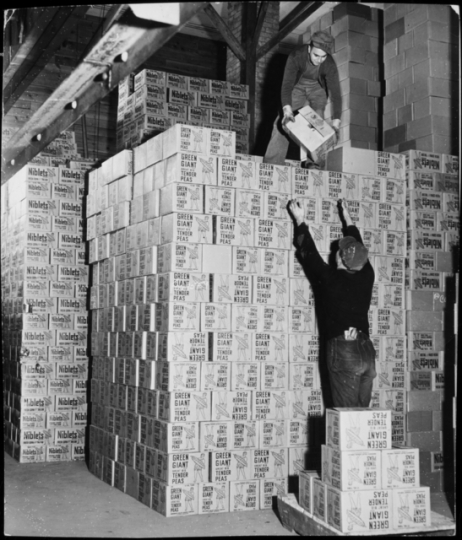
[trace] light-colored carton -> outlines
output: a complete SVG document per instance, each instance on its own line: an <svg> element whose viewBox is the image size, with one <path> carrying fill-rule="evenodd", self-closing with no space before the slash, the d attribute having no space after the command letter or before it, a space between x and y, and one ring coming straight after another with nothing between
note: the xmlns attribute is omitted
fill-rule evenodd
<svg viewBox="0 0 462 540"><path fill-rule="evenodd" d="M212 482L214 483L200 483L198 487L199 494L198 509L198 514L212 514L224 512L229 512L229 482L224 482L218 483Z"/></svg>
<svg viewBox="0 0 462 540"><path fill-rule="evenodd" d="M291 179L292 169L290 166L282 165L276 165L265 163L256 163L256 174L259 190L283 193L290 195L291 193L292 180Z"/></svg>
<svg viewBox="0 0 462 540"><path fill-rule="evenodd" d="M249 420L235 420L232 425L231 430L231 449L255 449L259 447L258 430L258 422Z"/></svg>
<svg viewBox="0 0 462 540"><path fill-rule="evenodd" d="M283 276L287 277L289 274L289 257L291 254L287 250L267 248L263 250L261 262L261 270L263 275L278 276Z"/></svg>
<svg viewBox="0 0 462 540"><path fill-rule="evenodd" d="M202 271L206 273L215 274L223 274L242 273L240 272L234 272L232 264L233 256L233 248L229 246L202 244Z"/></svg>
<svg viewBox="0 0 462 540"><path fill-rule="evenodd" d="M200 244L176 243L170 243L158 247L157 254L157 269L159 273L181 271L202 272L203 260L203 246Z"/></svg>
<svg viewBox="0 0 462 540"><path fill-rule="evenodd" d="M418 528L422 529L431 525L430 491L430 487L415 487L403 488L401 487L390 490L392 493L392 527L394 530L405 531L412 529Z"/></svg>
<svg viewBox="0 0 462 540"><path fill-rule="evenodd" d="M257 247L262 248L291 249L292 227L291 223L289 221L285 221L269 219L257 219L255 226L255 243Z"/></svg>
<svg viewBox="0 0 462 540"><path fill-rule="evenodd" d="M167 517L182 515L193 515L198 513L198 485L190 485L182 487L170 486L156 479L152 479L152 509Z"/></svg>
<svg viewBox="0 0 462 540"><path fill-rule="evenodd" d="M406 168L410 170L420 171L443 172L442 167L442 154L426 152L427 151L413 150L409 150L402 152L406 157Z"/></svg>
<svg viewBox="0 0 462 540"><path fill-rule="evenodd" d="M252 391L248 390L241 390L239 391L220 391L211 393L211 420L216 421L244 421L251 420L252 416L252 404L251 400L252 396Z"/></svg>
<svg viewBox="0 0 462 540"><path fill-rule="evenodd" d="M331 486L326 486L327 518L327 523L341 532L366 532L379 529L379 530L388 531L392 529L392 523L391 519L392 511L392 490L370 490L350 492L343 491Z"/></svg>
<svg viewBox="0 0 462 540"><path fill-rule="evenodd" d="M268 192L263 192L263 215L258 216L267 219L277 219L289 221L291 219L287 208L290 196L290 194L286 193L279 193L272 191Z"/></svg>
<svg viewBox="0 0 462 540"><path fill-rule="evenodd" d="M179 485L184 485L195 484L202 482L208 478L208 461L206 453L191 453L185 452L168 454L163 452L158 451L157 458L156 477L172 486Z"/></svg>
<svg viewBox="0 0 462 540"><path fill-rule="evenodd" d="M278 279L274 277L257 275L258 276L253 276L253 284L252 288L253 294L252 303L257 304L267 304L277 306L289 306L289 282L288 278L282 277Z"/></svg>
<svg viewBox="0 0 462 540"><path fill-rule="evenodd" d="M300 471L299 478L299 496L298 500L299 504L310 516L313 515L313 502L314 504L313 481L315 479L320 479L318 472L314 471Z"/></svg>
<svg viewBox="0 0 462 540"><path fill-rule="evenodd" d="M206 421L211 419L211 392L188 392L159 392L159 397L158 418L169 422Z"/></svg>
<svg viewBox="0 0 462 540"><path fill-rule="evenodd" d="M234 159L235 155L236 136L235 132L212 127L209 132L209 153L211 156L224 157L228 157Z"/></svg>
<svg viewBox="0 0 462 540"><path fill-rule="evenodd" d="M342 491L350 491L380 489L382 486L382 466L381 458L382 452L377 450L371 450L367 451L361 450L350 451L334 449L322 444L322 480L327 484L337 488Z"/></svg>
<svg viewBox="0 0 462 540"><path fill-rule="evenodd" d="M155 419L154 423L153 442L154 448L165 453L192 452L199 452L199 422L176 423L174 424Z"/></svg>
<svg viewBox="0 0 462 540"><path fill-rule="evenodd" d="M308 424L306 419L298 420L292 419L288 419L288 425L287 444L289 448L300 447L308 448L309 440Z"/></svg>
<svg viewBox="0 0 462 540"><path fill-rule="evenodd" d="M404 267L405 262L403 257L399 257L397 256L393 257L377 255L372 263L376 274L376 280L380 283L388 283L398 285L404 283L405 272Z"/></svg>
<svg viewBox="0 0 462 540"><path fill-rule="evenodd" d="M233 304L231 305L215 304L221 308L226 307L230 308L231 318L230 328L226 329L235 332L256 332L258 329L258 323L259 309L258 305L249 305ZM220 331L220 328L216 329Z"/></svg>
<svg viewBox="0 0 462 540"><path fill-rule="evenodd" d="M312 480L312 484L313 492L312 490L313 501L312 505L313 511L313 515L323 522L327 522L327 490L326 492L327 485L320 480L322 479L315 478Z"/></svg>
<svg viewBox="0 0 462 540"><path fill-rule="evenodd" d="M289 393L285 390L281 390L277 391L252 391L252 414L254 420L282 420L289 417Z"/></svg>
<svg viewBox="0 0 462 540"><path fill-rule="evenodd" d="M234 427L234 422L226 421L219 422L201 422L199 426L199 449L201 452L205 451L210 452L232 450L232 431Z"/></svg>
<svg viewBox="0 0 462 540"><path fill-rule="evenodd" d="M232 317L231 304L217 303L200 303L200 329L202 332L213 331L223 331L228 332L232 330Z"/></svg>
<svg viewBox="0 0 462 540"><path fill-rule="evenodd" d="M257 480L250 480L246 481L234 481L230 482L230 512L246 511L259 510L259 492L260 482Z"/></svg>
<svg viewBox="0 0 462 540"><path fill-rule="evenodd" d="M281 448L287 446L289 420L281 420L277 421L273 420L261 420L258 422L259 430L259 445L261 449Z"/></svg>
<svg viewBox="0 0 462 540"><path fill-rule="evenodd" d="M181 362L156 362L156 389L167 392L184 390L193 391L198 391L200 388L200 371L201 363L197 362L189 362L185 363Z"/></svg>
<svg viewBox="0 0 462 540"><path fill-rule="evenodd" d="M405 362L400 362L386 361L384 362L379 362L376 366L377 376L374 380L373 384L373 388L378 390L385 389L405 389L405 375L406 367Z"/></svg>
<svg viewBox="0 0 462 540"><path fill-rule="evenodd" d="M235 362L231 364L231 390L235 391L248 390L260 390L260 370L258 362Z"/></svg>
<svg viewBox="0 0 462 540"><path fill-rule="evenodd" d="M216 158L207 155L190 152L178 152L168 158L165 164L165 185L172 183L196 184L217 185L217 162ZM193 196L195 192L191 192L192 202L196 200Z"/></svg>
<svg viewBox="0 0 462 540"><path fill-rule="evenodd" d="M234 189L230 188L215 186L205 186L204 193L204 210L205 214L228 216L234 216L235 212L235 196Z"/></svg>
<svg viewBox="0 0 462 540"><path fill-rule="evenodd" d="M225 303L242 303L247 304L252 302L252 276L246 275L214 274L216 275L210 275L210 297L212 302Z"/></svg>
<svg viewBox="0 0 462 540"><path fill-rule="evenodd" d="M410 448L403 446L399 446L382 452L382 488L391 489L403 487L417 487L420 485L419 450L415 448Z"/></svg>
<svg viewBox="0 0 462 540"><path fill-rule="evenodd" d="M163 160L179 152L189 152L197 154L208 154L210 137L209 129L202 127L193 127L182 124L175 124L162 135L163 147Z"/></svg>
<svg viewBox="0 0 462 540"><path fill-rule="evenodd" d="M220 215L213 218L213 235L215 243L218 244L249 247L255 245L255 220L251 218L239 218L232 216L220 216Z"/></svg>
<svg viewBox="0 0 462 540"><path fill-rule="evenodd" d="M287 478L288 474L288 448L274 448L272 449L257 449L253 451L254 477L259 479L268 478L273 478L278 479Z"/></svg>
<svg viewBox="0 0 462 540"><path fill-rule="evenodd" d="M254 478L254 470L253 455L255 451L245 449L243 450L236 450L213 452L210 453L210 478L212 482L227 482L237 480L248 480Z"/></svg>
<svg viewBox="0 0 462 540"><path fill-rule="evenodd" d="M164 274L158 274L157 285L158 294L157 298L159 302L168 302L172 301L189 302L207 302L210 296L209 285L209 275L205 274L182 272L171 272Z"/></svg>
<svg viewBox="0 0 462 540"><path fill-rule="evenodd" d="M283 479L264 479L260 480L260 496L259 494L260 502L260 509L268 509L273 508L274 504L274 497L286 497L288 493L288 478Z"/></svg>
<svg viewBox="0 0 462 540"><path fill-rule="evenodd" d="M384 449L391 448L391 411L386 409L374 409L376 410L358 408L352 409L334 409L327 409L326 415L327 445L333 448L337 448L341 450L363 450Z"/></svg>
<svg viewBox="0 0 462 540"><path fill-rule="evenodd" d="M219 272L222 273L245 274L261 274L261 264L262 250L256 247L252 247L232 246L232 272Z"/></svg>
<svg viewBox="0 0 462 540"><path fill-rule="evenodd" d="M253 341L250 337L254 334L244 333L238 333L214 331L209 333L208 347L209 355L208 360L212 360L215 362L221 362L240 361L249 362L253 357Z"/></svg>
<svg viewBox="0 0 462 540"><path fill-rule="evenodd" d="M276 362L265 359L266 360L260 363L260 386L261 390L281 390L288 389L289 369L289 364L286 362Z"/></svg>
<svg viewBox="0 0 462 540"><path fill-rule="evenodd" d="M232 389L232 366L227 362L218 362L214 361L212 362L205 362L201 364L201 374L200 389L204 391L219 391Z"/></svg>
<svg viewBox="0 0 462 540"><path fill-rule="evenodd" d="M206 361L208 357L208 343L206 334L199 332L169 332L158 334L157 359L165 361L194 361L192 362Z"/></svg>

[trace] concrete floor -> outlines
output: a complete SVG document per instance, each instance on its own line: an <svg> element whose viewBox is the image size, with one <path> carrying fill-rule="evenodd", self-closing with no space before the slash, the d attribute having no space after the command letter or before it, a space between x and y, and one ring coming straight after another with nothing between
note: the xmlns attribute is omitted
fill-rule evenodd
<svg viewBox="0 0 462 540"><path fill-rule="evenodd" d="M297 535L284 530L274 510L166 518L129 496L99 480L89 472L84 462L20 464L8 455L4 453L5 511L4 533L12 536L53 537L146 538L240 536L272 536Z"/></svg>
<svg viewBox="0 0 462 540"><path fill-rule="evenodd" d="M88 470L85 462L46 463L40 464L20 464L8 455L4 453L4 468L5 514L4 531L6 535L30 537L72 537L135 538L245 536L297 536L283 528L274 510L166 518L148 508L131 497L97 479ZM452 507L444 493L434 493L432 497L432 510L449 517L453 516Z"/></svg>

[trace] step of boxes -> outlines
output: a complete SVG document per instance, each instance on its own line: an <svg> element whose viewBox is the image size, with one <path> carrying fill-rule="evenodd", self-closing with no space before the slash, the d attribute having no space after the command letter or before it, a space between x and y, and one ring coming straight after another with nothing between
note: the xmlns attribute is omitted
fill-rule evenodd
<svg viewBox="0 0 462 540"><path fill-rule="evenodd" d="M451 399L452 393L445 390L445 363L454 361L445 349L445 321L455 273L458 269L456 252L460 243L458 157L414 150L405 151L406 162L408 221L408 237L406 267L406 328L408 339L406 382L408 392L406 442L421 449L421 476L433 491L444 491L444 462L442 441L443 423L443 408L446 401ZM445 174L449 170L457 174Z"/></svg>
<svg viewBox="0 0 462 540"><path fill-rule="evenodd" d="M430 488L422 485L419 476L419 449L406 446L392 444L392 411L385 409L334 408L326 410L326 444L322 444L322 466L320 474L316 471L301 471L299 478L299 503L309 515L333 527L342 533L366 533L372 531L397 534L431 526L430 503Z"/></svg>
<svg viewBox="0 0 462 540"><path fill-rule="evenodd" d="M296 266L291 240L293 232L286 206L293 189L294 167L269 165L235 152L234 133L218 129L178 124L131 150L124 150L89 173L89 193L86 200L87 224L92 283L90 293L92 370L91 397L90 470L100 478L167 516L270 508L274 494L288 492L288 480L309 465L308 452L320 443L319 422L324 410L318 367L319 347L311 288Z"/></svg>
<svg viewBox="0 0 462 540"><path fill-rule="evenodd" d="M5 369L4 390L6 450L21 463L72 460L83 460L87 420L88 357L87 352L88 318L87 300L89 269L85 256L84 239L83 201L85 189L85 169L89 162L77 155L73 132L64 132L44 152L18 172L13 178L2 186L2 353ZM53 167L53 150L58 154L60 149L68 149L63 163Z"/></svg>
<svg viewBox="0 0 462 540"><path fill-rule="evenodd" d="M377 376L374 380L371 407L385 407L393 410L393 444L405 443L405 397L406 393L405 378L406 367L405 292L405 262L407 237L406 228L406 209L405 156L356 148L340 147L327 153L326 165L327 171L312 174L326 177L327 195L320 184L318 195L331 197L333 207L336 199L343 198L347 200L353 222L359 227L364 243L369 250L369 256L375 272L375 280L369 316L371 337L377 353L376 364ZM327 231L329 243L342 235L337 216L333 231Z"/></svg>
<svg viewBox="0 0 462 540"><path fill-rule="evenodd" d="M345 9L341 3L312 24L309 32L302 36L303 43L309 43L313 33L320 29L329 32L334 39L334 47L332 55L338 68L342 101L342 119L338 145L343 146L375 150L379 149L379 101L383 95L379 75L379 10L362 4L359 10ZM334 117L330 100L325 113L326 120L330 122Z"/></svg>
<svg viewBox="0 0 462 540"><path fill-rule="evenodd" d="M412 149L423 151L453 154L458 151L458 137L457 108L450 98L457 87L459 76L458 65L454 60L458 55L459 33L459 18L449 5L437 4L409 4L388 4L384 6L384 57L386 92L383 105L384 150L391 152L401 152Z"/></svg>
<svg viewBox="0 0 462 540"><path fill-rule="evenodd" d="M249 136L250 118L248 111L249 87L246 85L170 73L156 70L144 69L134 76L130 75L119 86L117 121L117 149L133 148L156 133L162 132L177 123L234 131L236 135L236 148L239 153L249 153Z"/></svg>

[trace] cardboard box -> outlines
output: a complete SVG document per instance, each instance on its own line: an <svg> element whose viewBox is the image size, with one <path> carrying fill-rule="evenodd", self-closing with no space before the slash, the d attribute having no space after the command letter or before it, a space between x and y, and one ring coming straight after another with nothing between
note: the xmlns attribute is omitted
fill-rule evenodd
<svg viewBox="0 0 462 540"><path fill-rule="evenodd" d="M226 248L232 250L232 271L210 272L213 273L221 273L244 274L261 274L261 262L262 250L255 247L232 246Z"/></svg>
<svg viewBox="0 0 462 540"><path fill-rule="evenodd" d="M410 210L431 211L443 211L444 203L444 194L434 191L428 191L421 189L416 189L412 190L408 189L406 195L406 203Z"/></svg>
<svg viewBox="0 0 462 540"><path fill-rule="evenodd" d="M256 218L260 218L264 216L264 202L263 193L253 190L249 190L237 188L235 191L235 208L234 208L236 217L242 218L251 218L252 222Z"/></svg>
<svg viewBox="0 0 462 540"><path fill-rule="evenodd" d="M287 221L290 221L291 219L287 209L288 204L290 196L286 193L268 192L263 192L263 214L261 217L268 219L279 219Z"/></svg>
<svg viewBox="0 0 462 540"><path fill-rule="evenodd" d="M249 390L242 390L238 391L227 391L211 392L211 420L216 421L248 421L252 419L252 396L253 392Z"/></svg>
<svg viewBox="0 0 462 540"><path fill-rule="evenodd" d="M157 254L157 269L159 273L182 271L187 271L198 272L202 271L202 264L203 246L200 244L178 243L169 243L158 247Z"/></svg>
<svg viewBox="0 0 462 540"><path fill-rule="evenodd" d="M212 482L227 482L237 480L248 480L254 478L255 474L253 455L255 451L245 449L243 450L237 450L214 452L210 452L210 478Z"/></svg>
<svg viewBox="0 0 462 540"><path fill-rule="evenodd" d="M259 510L259 490L260 484L258 480L248 480L246 481L234 481L230 482L230 512Z"/></svg>
<svg viewBox="0 0 462 540"><path fill-rule="evenodd" d="M184 272L171 272L157 275L157 300L160 302L178 301L183 302L207 302L210 297L209 282L209 275L205 274Z"/></svg>
<svg viewBox="0 0 462 540"><path fill-rule="evenodd" d="M327 518L327 485L317 478L312 479L312 485L313 489L312 493L313 499L313 516L314 516L323 522L326 522Z"/></svg>
<svg viewBox="0 0 462 540"><path fill-rule="evenodd" d="M367 175L376 175L376 153L371 150L365 150L349 147L339 147L327 152L326 169L330 171L353 173Z"/></svg>
<svg viewBox="0 0 462 540"><path fill-rule="evenodd" d="M159 420L154 420L153 442L154 448L165 453L192 452L199 452L199 422L185 422L173 424Z"/></svg>
<svg viewBox="0 0 462 540"><path fill-rule="evenodd" d="M167 517L182 515L193 515L198 513L198 485L190 485L183 487L170 486L156 479L152 479L152 509Z"/></svg>
<svg viewBox="0 0 462 540"><path fill-rule="evenodd" d="M271 420L262 420L258 422L259 430L258 441L259 439L259 445L261 449L267 449L285 447L287 446L288 436L289 420L283 420L277 421Z"/></svg>
<svg viewBox="0 0 462 540"><path fill-rule="evenodd" d="M211 156L235 158L236 134L235 132L216 128L212 126L209 133L209 153Z"/></svg>
<svg viewBox="0 0 462 540"><path fill-rule="evenodd" d="M404 179L406 168L406 158L401 154L392 154L385 152L376 152L376 164L375 175L382 177L390 178L399 180Z"/></svg>
<svg viewBox="0 0 462 540"><path fill-rule="evenodd" d="M209 214L223 216L234 216L235 212L234 203L235 205L235 194L232 188L205 186L204 195L204 210L205 214Z"/></svg>
<svg viewBox="0 0 462 540"><path fill-rule="evenodd" d="M380 489L382 486L382 452L378 450L372 450L368 451L360 450L351 451L345 450L341 451L322 444L322 481L342 491L359 491L375 489Z"/></svg>
<svg viewBox="0 0 462 540"><path fill-rule="evenodd" d="M314 471L300 471L299 478L299 484L298 501L300 506L311 516L313 515L314 502L313 483L313 479L320 479L318 472Z"/></svg>
<svg viewBox="0 0 462 540"><path fill-rule="evenodd" d="M201 381L200 374L201 363L197 362L156 362L156 389L166 392L185 390L196 392L200 390Z"/></svg>
<svg viewBox="0 0 462 540"><path fill-rule="evenodd" d="M290 122L287 127L289 131L289 136L304 149L309 150L313 158L316 162L320 160L324 162L325 156L335 145L335 130L326 122L309 106L306 106L299 110L294 122ZM328 166L326 167L330 170L335 170Z"/></svg>
<svg viewBox="0 0 462 540"><path fill-rule="evenodd" d="M327 442L328 446L342 450L366 449L373 450L391 448L391 411L386 409L340 409L335 408L331 409L327 409L326 416Z"/></svg>
<svg viewBox="0 0 462 540"><path fill-rule="evenodd" d="M406 270L406 288L411 291L419 291L423 290L430 291L445 291L445 282L444 273L426 270L422 270ZM413 330L410 327L409 330ZM438 331L438 329L433 331Z"/></svg>
<svg viewBox="0 0 462 540"><path fill-rule="evenodd" d="M161 332L180 331L184 330L189 331L200 331L200 309L201 304L197 303L175 302L165 302L156 304L156 327L157 331Z"/></svg>
<svg viewBox="0 0 462 540"><path fill-rule="evenodd" d="M208 345L205 333L195 332L169 332L158 334L158 340L157 359L165 361L192 361L197 362L207 360Z"/></svg>
<svg viewBox="0 0 462 540"><path fill-rule="evenodd" d="M415 190L436 191L437 181L437 173L429 172L421 172L413 170L406 170L406 177L407 188L410 190Z"/></svg>
<svg viewBox="0 0 462 540"><path fill-rule="evenodd" d="M177 150L173 155L169 156L165 164L165 185L172 183L202 184L217 185L217 162L216 158L212 156L204 155L200 152L195 152L190 150L186 151L181 151Z"/></svg>
<svg viewBox="0 0 462 540"><path fill-rule="evenodd" d="M224 421L219 422L201 422L199 426L199 448L201 452L221 452L233 449L232 444L232 433L234 426L234 422Z"/></svg>
<svg viewBox="0 0 462 540"><path fill-rule="evenodd" d="M431 525L430 494L430 487L410 487L408 488L396 488L392 490L392 528L401 531L417 528L424 528Z"/></svg>
<svg viewBox="0 0 462 540"><path fill-rule="evenodd" d="M230 377L231 390L235 391L246 390L260 390L260 370L258 362L235 362L231 364L231 379Z"/></svg>
<svg viewBox="0 0 462 540"><path fill-rule="evenodd" d="M442 370L444 366L444 355L443 351L439 352L427 351L409 351L408 354L408 361L409 369L414 371L423 370L425 371L430 370Z"/></svg>
<svg viewBox="0 0 462 540"><path fill-rule="evenodd" d="M268 191L282 193L289 195L291 194L292 184L292 167L285 165L281 165L265 163L256 163L256 176L258 189L262 191Z"/></svg>
<svg viewBox="0 0 462 540"><path fill-rule="evenodd" d="M209 335L209 359L218 362L241 361L249 361L253 357L253 342L250 338L249 334L242 333L222 332L211 332Z"/></svg>
<svg viewBox="0 0 462 540"><path fill-rule="evenodd" d="M258 323L259 309L257 305L248 305L235 304L225 306L231 308L231 324L229 330L233 332L254 332L258 331ZM222 312L225 305L222 304L216 304Z"/></svg>
<svg viewBox="0 0 462 540"><path fill-rule="evenodd" d="M406 156L406 168L410 170L418 171L445 172L442 168L442 155L437 153L432 153L419 150L406 150L408 151L400 152Z"/></svg>
<svg viewBox="0 0 462 540"><path fill-rule="evenodd" d="M388 531L392 529L392 522L390 518L392 514L392 490L373 490L357 491L353 493L341 491L335 487L327 486L326 489L327 523L336 529L342 532L366 532L372 530Z"/></svg>
<svg viewBox="0 0 462 540"><path fill-rule="evenodd" d="M159 392L159 396L158 419L170 422L203 421L211 420L211 392Z"/></svg>
<svg viewBox="0 0 462 540"><path fill-rule="evenodd" d="M227 362L218 362L214 361L212 362L205 362L201 364L201 382L200 389L204 391L220 391L233 389L231 384L232 380L232 365Z"/></svg>
<svg viewBox="0 0 462 540"><path fill-rule="evenodd" d="M214 514L224 512L229 512L230 503L229 496L229 482L224 482L218 483L212 482L214 483L200 483L198 487L199 494L198 505L198 514Z"/></svg>
<svg viewBox="0 0 462 540"><path fill-rule="evenodd" d="M225 303L234 303L247 304L251 302L252 298L252 280L251 276L245 275L216 274L214 275L210 275L210 298L212 302Z"/></svg>
<svg viewBox="0 0 462 540"><path fill-rule="evenodd" d="M197 154L209 154L209 129L202 127L193 127L182 124L176 124L162 134L163 150L163 160L179 152L187 152Z"/></svg>
<svg viewBox="0 0 462 540"><path fill-rule="evenodd" d="M200 330L204 332L209 331L224 331L228 332L232 330L231 304L207 303L202 303L200 306Z"/></svg>
<svg viewBox="0 0 462 540"><path fill-rule="evenodd" d="M213 217L213 232L214 242L218 244L249 247L255 245L255 222L256 220L248 218L239 218L228 216L222 216L221 215Z"/></svg>
<svg viewBox="0 0 462 540"><path fill-rule="evenodd" d="M258 420L282 420L289 417L289 396L288 392L284 390L276 391L252 391L252 411L253 419Z"/></svg>
<svg viewBox="0 0 462 540"><path fill-rule="evenodd" d="M408 332L408 351L430 351L437 352L444 351L444 340L442 332Z"/></svg>
<svg viewBox="0 0 462 540"><path fill-rule="evenodd" d="M407 228L413 230L422 230L433 231L437 230L440 231L441 229L437 227L437 222L438 214L442 214L440 212L428 211L421 211L411 210L408 215L408 221Z"/></svg>
<svg viewBox="0 0 462 540"><path fill-rule="evenodd" d="M234 262L234 250L240 248L234 248L230 246L213 245L203 244L202 246L202 271L206 273L215 274L238 274L243 272L235 271Z"/></svg>
<svg viewBox="0 0 462 540"><path fill-rule="evenodd" d="M255 245L260 248L291 249L292 227L291 223L289 221L285 221L268 219L257 219L255 225Z"/></svg>

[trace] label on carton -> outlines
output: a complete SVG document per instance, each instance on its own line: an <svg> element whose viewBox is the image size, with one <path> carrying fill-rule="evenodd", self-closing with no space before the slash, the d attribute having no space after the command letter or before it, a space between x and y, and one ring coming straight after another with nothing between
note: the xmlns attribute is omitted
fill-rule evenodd
<svg viewBox="0 0 462 540"><path fill-rule="evenodd" d="M403 487L419 487L420 478L419 471L419 449L402 447L382 451L382 487L388 489Z"/></svg>
<svg viewBox="0 0 462 540"><path fill-rule="evenodd" d="M259 309L257 305L244 305L235 304L226 306L231 310L231 323L230 330L233 332L256 332L258 329L258 321Z"/></svg>
<svg viewBox="0 0 462 540"><path fill-rule="evenodd" d="M384 190L385 183L381 178L374 176L363 175L359 175L359 190L360 200L363 201L378 203L385 200L382 194Z"/></svg>
<svg viewBox="0 0 462 540"><path fill-rule="evenodd" d="M222 482L218 483L212 482L214 483L201 483L198 487L199 494L198 505L198 514L212 514L224 512L229 512L230 501L229 498L229 482Z"/></svg>
<svg viewBox="0 0 462 540"><path fill-rule="evenodd" d="M212 404L211 419L214 421L246 421L251 420L251 399L252 391L248 390L241 390L239 391L224 391L212 392Z"/></svg>
<svg viewBox="0 0 462 540"><path fill-rule="evenodd" d="M406 168L406 159L404 155L400 154L393 154L385 152L376 152L375 170L375 174L380 177L384 177L396 179L404 179Z"/></svg>
<svg viewBox="0 0 462 540"><path fill-rule="evenodd" d="M235 158L236 133L232 131L223 130L211 128L209 134L210 138L209 139L210 146L209 147L209 153L211 156Z"/></svg>
<svg viewBox="0 0 462 540"><path fill-rule="evenodd" d="M246 247L253 246L255 242L255 220L248 218L240 218L229 216L222 216L221 215L214 217L213 221L214 227L214 238L216 244L240 246Z"/></svg>
<svg viewBox="0 0 462 540"><path fill-rule="evenodd" d="M204 197L204 210L205 214L228 216L233 216L234 212L235 194L233 189L229 188L210 186L205 186Z"/></svg>
<svg viewBox="0 0 462 540"><path fill-rule="evenodd" d="M230 512L258 510L259 506L259 492L260 482L256 480L234 481L230 482Z"/></svg>
<svg viewBox="0 0 462 540"><path fill-rule="evenodd" d="M392 490L392 528L396 530L405 531L414 528L424 528L431 525L430 492L430 487L415 487L403 488L399 487Z"/></svg>

